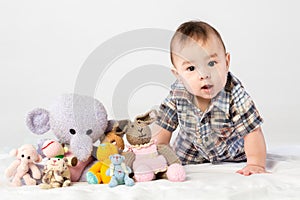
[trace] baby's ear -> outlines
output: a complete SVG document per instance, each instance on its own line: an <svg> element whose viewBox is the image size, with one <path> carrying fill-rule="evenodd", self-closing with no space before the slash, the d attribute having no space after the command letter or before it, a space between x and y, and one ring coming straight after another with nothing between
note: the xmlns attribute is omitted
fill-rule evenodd
<svg viewBox="0 0 300 200"><path fill-rule="evenodd" d="M35 134L40 135L41 135L45 133L50 130L49 116L49 112L46 110L41 108L37 108L28 113L26 120L27 127Z"/></svg>
<svg viewBox="0 0 300 200"><path fill-rule="evenodd" d="M171 70L172 74L178 79L179 79L179 75L177 69L173 66L172 65Z"/></svg>

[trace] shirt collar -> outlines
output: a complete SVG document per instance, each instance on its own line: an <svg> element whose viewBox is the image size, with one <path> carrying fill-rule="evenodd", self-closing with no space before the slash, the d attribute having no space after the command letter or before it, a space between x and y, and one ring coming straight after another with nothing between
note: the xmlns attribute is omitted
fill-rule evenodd
<svg viewBox="0 0 300 200"><path fill-rule="evenodd" d="M211 103L207 111L209 111L216 107L222 111L227 115L229 114L230 96L229 90L231 79L229 74L228 77L227 82L223 90L220 91L211 101ZM176 99L184 99L194 104L194 95L187 91L183 84L178 80L176 80L175 83L172 84L171 88L173 92L173 97Z"/></svg>

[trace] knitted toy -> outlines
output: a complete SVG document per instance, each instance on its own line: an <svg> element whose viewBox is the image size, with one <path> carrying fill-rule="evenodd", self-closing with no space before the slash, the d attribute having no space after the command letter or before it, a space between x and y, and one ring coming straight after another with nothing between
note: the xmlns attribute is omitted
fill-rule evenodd
<svg viewBox="0 0 300 200"><path fill-rule="evenodd" d="M101 143L98 147L97 152L97 156L98 162L97 162L94 164L93 165L86 174L86 178L88 183L92 184L109 183L109 182L111 178L110 176L106 175L106 171L109 167L111 163L109 157L111 155L116 154L118 153L118 149L114 144L110 143Z"/></svg>
<svg viewBox="0 0 300 200"><path fill-rule="evenodd" d="M47 189L54 188L70 186L71 185L70 174L69 168L68 168L67 164L67 160L65 157L64 159L60 158L49 158L49 159L46 164L43 171L42 182L39 186L43 189Z"/></svg>
<svg viewBox="0 0 300 200"><path fill-rule="evenodd" d="M40 179L41 175L41 174L38 168L38 167L34 164L39 162L43 159L42 158L37 152L34 146L29 144L26 144L21 146L21 147L17 149L13 149L10 153L10 155L15 156L16 156L17 160L16 160L6 169L5 173L6 177L11 178L12 178L12 185L16 186L20 186L22 185L22 181L21 180L23 179L26 185L36 185L36 180L34 179ZM29 171L31 171L32 177L30 176Z"/></svg>
<svg viewBox="0 0 300 200"><path fill-rule="evenodd" d="M152 181L155 177L158 178L158 174L164 177L166 174L166 178L171 181L185 181L185 171L179 159L173 150L167 145L158 145L153 141L151 139L151 130L149 126L156 118L156 110L151 110L145 114L137 117L134 122L128 121L128 125L125 127L126 137L130 145L128 153L124 154L125 158L126 164L133 169L134 175L135 180L139 182L142 181Z"/></svg>
<svg viewBox="0 0 300 200"><path fill-rule="evenodd" d="M123 151L125 147L123 137L123 135L126 133L122 130L126 124L125 125L124 121L119 121L121 122L116 121L112 123L114 124L113 125L112 130L106 133L105 132L105 137L102 142L104 143L107 142L111 143L117 146L120 153L121 152ZM127 124L127 121L126 122Z"/></svg>
<svg viewBox="0 0 300 200"><path fill-rule="evenodd" d="M65 159L66 161L68 166L72 166L72 167L76 166L78 161L77 157L73 156L69 156L69 149L63 144L61 144L55 140L51 140L53 139L49 140L46 140L43 144L41 148L42 153L48 158L55 158L53 157L60 158L67 158Z"/></svg>
<svg viewBox="0 0 300 200"><path fill-rule="evenodd" d="M110 168L106 170L106 175L112 176L110 181L109 184L110 187L114 187L121 184L124 184L128 186L132 186L134 185L134 181L133 179L129 177L129 173L131 173L131 169L127 166L125 164L123 161L125 160L125 157L120 155L121 154L116 154L109 156L110 161L111 160Z"/></svg>
<svg viewBox="0 0 300 200"><path fill-rule="evenodd" d="M91 155L94 147L93 144L98 140L103 138L108 122L107 117L107 113L102 103L92 97L73 94L66 94L58 97L53 103L48 110L40 108L36 108L30 112L27 117L27 126L35 134L41 135L51 130L54 134L60 143L63 143L70 146L70 152L79 160L76 166L70 168L72 181L84 180L85 176L81 176L84 170L94 159Z"/></svg>

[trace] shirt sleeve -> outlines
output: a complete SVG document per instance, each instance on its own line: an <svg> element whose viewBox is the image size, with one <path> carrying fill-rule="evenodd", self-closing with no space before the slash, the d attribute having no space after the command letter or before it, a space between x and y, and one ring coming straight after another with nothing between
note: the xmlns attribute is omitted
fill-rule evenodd
<svg viewBox="0 0 300 200"><path fill-rule="evenodd" d="M174 98L172 98L172 92L170 92L170 94L168 96L160 106L159 108L158 115L156 120L156 124L165 129L171 132L175 131L176 127L177 129L178 121L177 112L176 103Z"/></svg>
<svg viewBox="0 0 300 200"><path fill-rule="evenodd" d="M258 111L253 101L246 91L245 91L243 87L239 87L233 92L232 109L231 108L232 114L232 120L234 124L237 133L242 137L253 131L257 128L262 125L263 121L263 120Z"/></svg>

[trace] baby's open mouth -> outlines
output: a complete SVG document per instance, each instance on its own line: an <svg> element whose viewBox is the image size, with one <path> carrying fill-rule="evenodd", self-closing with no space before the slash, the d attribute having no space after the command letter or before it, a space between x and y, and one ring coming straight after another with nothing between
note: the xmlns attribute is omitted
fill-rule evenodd
<svg viewBox="0 0 300 200"><path fill-rule="evenodd" d="M202 86L201 89L208 90L212 88L214 86L212 85L207 85L209 84Z"/></svg>

